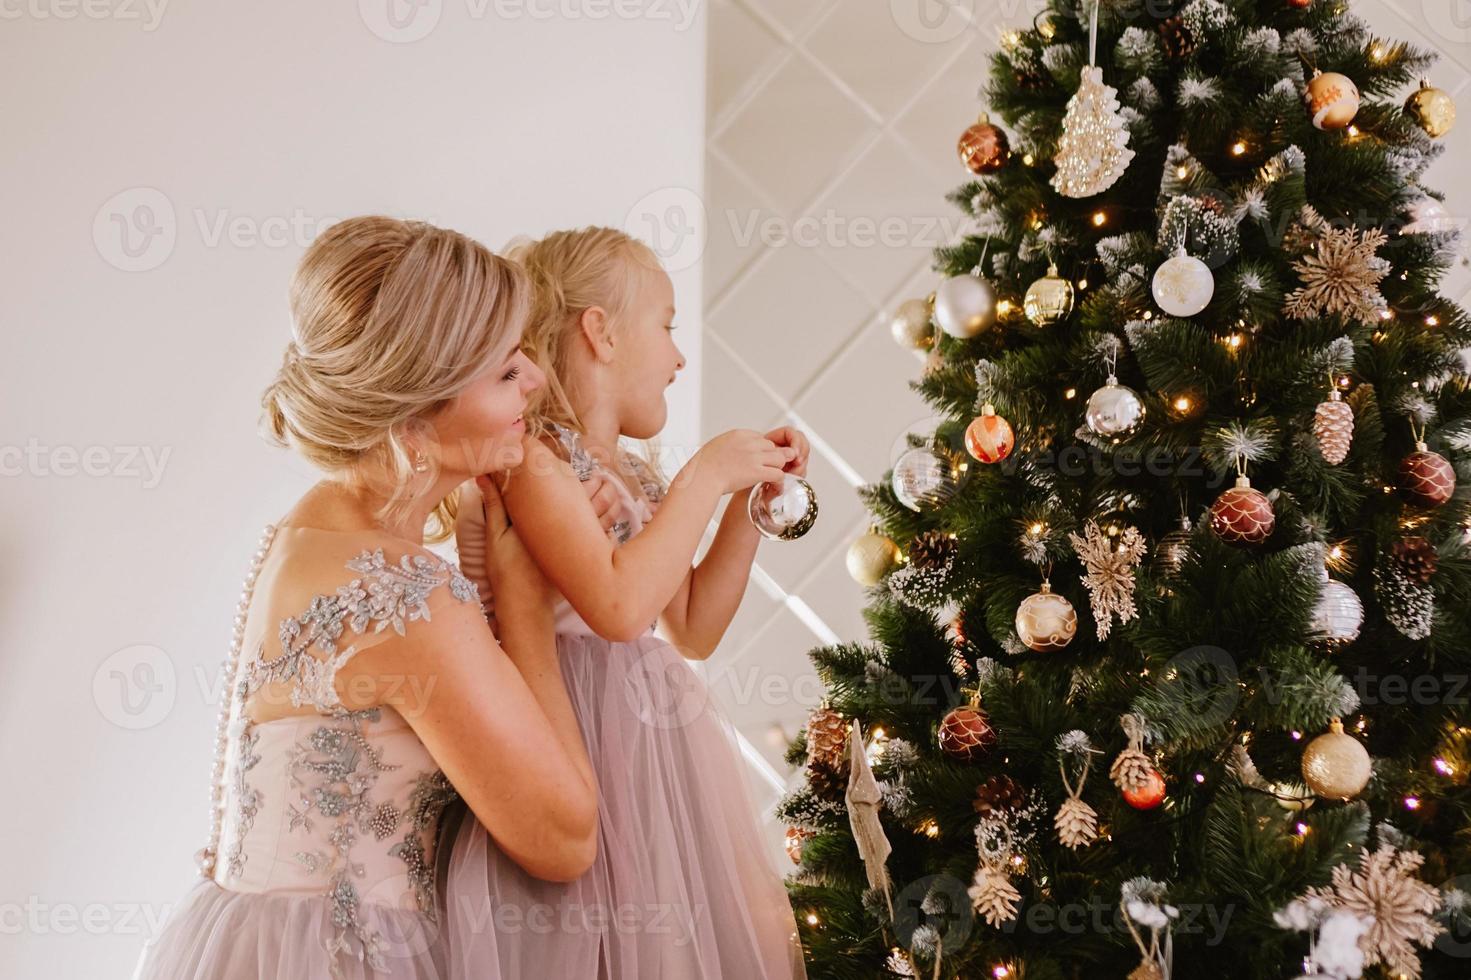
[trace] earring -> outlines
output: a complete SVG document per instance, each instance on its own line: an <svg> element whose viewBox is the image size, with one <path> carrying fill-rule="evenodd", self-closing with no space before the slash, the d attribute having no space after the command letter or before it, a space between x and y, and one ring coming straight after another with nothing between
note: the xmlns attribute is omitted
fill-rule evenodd
<svg viewBox="0 0 1471 980"><path fill-rule="evenodd" d="M413 465L414 471L420 473L427 471L428 467L428 461L426 456L421 452L416 454Z"/></svg>

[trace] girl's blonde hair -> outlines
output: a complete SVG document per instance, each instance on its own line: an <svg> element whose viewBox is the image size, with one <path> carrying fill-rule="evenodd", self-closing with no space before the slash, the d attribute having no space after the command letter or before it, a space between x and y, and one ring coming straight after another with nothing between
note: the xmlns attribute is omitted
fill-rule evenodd
<svg viewBox="0 0 1471 980"><path fill-rule="evenodd" d="M635 295L642 276L662 271L662 265L651 248L621 230L597 226L554 232L539 240L514 244L506 254L526 270L534 296L521 347L546 375L546 385L533 395L526 414L529 432L536 437L546 434L554 423L580 432L585 431L575 407L579 399L569 372L570 354L580 335L579 322L583 313L594 306L606 310L610 329L617 330ZM652 440L644 442L645 458L660 486L665 482L658 468L658 448Z"/></svg>
<svg viewBox="0 0 1471 980"><path fill-rule="evenodd" d="M413 459L424 439L433 440L431 418L490 365L503 362L517 347L531 294L523 270L465 235L422 222L367 215L336 223L315 239L300 261L289 292L295 339L287 345L279 371L261 397L267 436L275 445L291 447L323 471L357 485L384 477L387 482L377 520L396 520L406 511L415 471ZM436 504L425 533L430 541L446 541L454 528L455 494Z"/></svg>

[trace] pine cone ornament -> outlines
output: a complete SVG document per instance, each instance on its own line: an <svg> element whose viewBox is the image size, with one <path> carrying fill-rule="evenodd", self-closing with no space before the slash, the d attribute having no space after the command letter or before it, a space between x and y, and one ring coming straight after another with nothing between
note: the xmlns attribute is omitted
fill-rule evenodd
<svg viewBox="0 0 1471 980"><path fill-rule="evenodd" d="M1110 777L1122 792L1141 792L1150 785L1155 774L1155 769L1150 759L1143 751L1133 748L1127 748L1117 757L1110 770Z"/></svg>
<svg viewBox="0 0 1471 980"><path fill-rule="evenodd" d="M846 790L848 779L847 769L840 769L823 764L811 763L806 770L808 784L812 792L821 799L832 801L841 801Z"/></svg>
<svg viewBox="0 0 1471 980"><path fill-rule="evenodd" d="M1327 463L1337 466L1344 461L1350 449L1354 427L1354 417L1351 407L1343 401L1339 392L1335 389L1327 400L1316 407L1313 430L1320 452Z"/></svg>
<svg viewBox="0 0 1471 980"><path fill-rule="evenodd" d="M917 568L934 569L943 568L955 558L958 546L954 535L938 530L927 530L911 541L908 547L908 556L912 565Z"/></svg>
<svg viewBox="0 0 1471 980"><path fill-rule="evenodd" d="M810 715L807 728L808 766L822 765L834 770L843 770L846 760L848 724L842 716L830 708L824 706L818 708Z"/></svg>
<svg viewBox="0 0 1471 980"><path fill-rule="evenodd" d="M1374 569L1375 594L1387 618L1398 631L1408 638L1416 640L1424 639L1431 634L1434 609L1434 592L1431 587L1414 580L1402 571L1392 556Z"/></svg>
<svg viewBox="0 0 1471 980"><path fill-rule="evenodd" d="M1156 962L1152 960L1145 960L1129 974L1127 980L1163 980L1163 972Z"/></svg>
<svg viewBox="0 0 1471 980"><path fill-rule="evenodd" d="M1144 722L1139 715L1129 714L1121 717L1121 723L1129 740L1129 746L1117 757L1110 770L1110 777L1123 793L1140 793L1150 787L1158 775L1152 762L1143 750Z"/></svg>
<svg viewBox="0 0 1471 980"><path fill-rule="evenodd" d="M991 778L977 788L973 808L982 818L999 814L1004 811L1020 809L1026 804L1026 793L1016 781L1005 775L999 775Z"/></svg>
<svg viewBox="0 0 1471 980"><path fill-rule="evenodd" d="M1006 875L1002 872L983 867L978 870L972 885L968 890L975 910L993 928L1015 919L1020 896Z"/></svg>
<svg viewBox="0 0 1471 980"><path fill-rule="evenodd" d="M1393 545L1391 551L1392 559L1398 571L1407 579L1422 585L1428 584L1436 572L1438 565L1438 555L1434 546L1425 538L1418 536L1410 536L1397 540Z"/></svg>
<svg viewBox="0 0 1471 980"><path fill-rule="evenodd" d="M1173 60L1183 59L1194 53L1197 43L1193 34L1185 24L1182 17L1177 15L1164 20L1159 25L1159 33L1163 49L1167 57Z"/></svg>
<svg viewBox="0 0 1471 980"><path fill-rule="evenodd" d="M1055 816L1054 823L1061 843L1071 849L1088 846L1096 840L1098 835L1098 819L1096 811L1088 804L1078 797L1069 797L1061 806Z"/></svg>

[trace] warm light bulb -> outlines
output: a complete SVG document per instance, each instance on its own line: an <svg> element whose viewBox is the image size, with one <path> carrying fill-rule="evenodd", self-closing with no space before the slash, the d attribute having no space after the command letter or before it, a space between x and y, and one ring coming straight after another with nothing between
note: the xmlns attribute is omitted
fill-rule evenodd
<svg viewBox="0 0 1471 980"><path fill-rule="evenodd" d="M1350 125L1347 129L1347 133L1351 138L1356 137L1361 133L1356 125Z"/></svg>
<svg viewBox="0 0 1471 980"><path fill-rule="evenodd" d="M1443 775L1448 776L1453 776L1455 772L1454 767L1444 759L1437 758L1434 762L1434 768Z"/></svg>
<svg viewBox="0 0 1471 980"><path fill-rule="evenodd" d="M1245 154L1247 150L1247 146L1243 141L1238 141L1232 145L1231 150L1232 154L1238 156Z"/></svg>
<svg viewBox="0 0 1471 980"><path fill-rule="evenodd" d="M1387 321L1393 318L1394 314L1392 310L1386 308L1378 311L1378 315L1381 320Z"/></svg>
<svg viewBox="0 0 1471 980"><path fill-rule="evenodd" d="M1069 388L1065 390L1064 395L1065 399L1071 400L1077 396L1077 388Z"/></svg>
<svg viewBox="0 0 1471 980"><path fill-rule="evenodd" d="M1173 406L1176 411L1183 414L1189 412L1193 406L1191 399L1187 396L1182 395L1176 398L1173 403Z"/></svg>
<svg viewBox="0 0 1471 980"><path fill-rule="evenodd" d="M814 913L808 913L806 918L809 925L816 925L820 922L818 916Z"/></svg>
<svg viewBox="0 0 1471 980"><path fill-rule="evenodd" d="M1426 325L1433 327L1439 325L1439 318L1433 314L1426 316L1425 321Z"/></svg>
<svg viewBox="0 0 1471 980"><path fill-rule="evenodd" d="M1092 223L1096 226L1102 226L1106 220L1106 214L1102 211L1095 211L1092 216Z"/></svg>
<svg viewBox="0 0 1471 980"><path fill-rule="evenodd" d="M1421 807L1421 802L1419 798L1414 796L1407 796L1404 800L1405 807L1410 810L1417 810Z"/></svg>
<svg viewBox="0 0 1471 980"><path fill-rule="evenodd" d="M1187 178L1189 171L1187 166L1182 165L1177 168L1176 172L1177 178L1182 179Z"/></svg>
<svg viewBox="0 0 1471 980"><path fill-rule="evenodd" d="M1044 526L1042 523L1033 523L1029 529L1029 533L1034 536L1038 536L1043 532Z"/></svg>
<svg viewBox="0 0 1471 980"><path fill-rule="evenodd" d="M1034 164L1035 160L1034 156L1030 153L1025 153L1022 159L1023 164L1027 166L1031 166Z"/></svg>
<svg viewBox="0 0 1471 980"><path fill-rule="evenodd" d="M1302 822L1298 822L1296 825L1296 831L1299 837L1307 836L1311 828L1306 824Z"/></svg>

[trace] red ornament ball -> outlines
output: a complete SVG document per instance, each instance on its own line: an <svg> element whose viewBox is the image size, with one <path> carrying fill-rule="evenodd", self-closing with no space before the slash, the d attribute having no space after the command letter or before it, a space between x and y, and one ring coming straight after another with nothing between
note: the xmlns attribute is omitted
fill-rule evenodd
<svg viewBox="0 0 1471 980"><path fill-rule="evenodd" d="M988 117L982 114L976 123L966 129L959 139L957 149L960 159L971 172L978 175L993 173L1004 166L1010 154L1009 143L1004 131L989 122Z"/></svg>
<svg viewBox="0 0 1471 980"><path fill-rule="evenodd" d="M995 733L983 712L972 706L960 706L949 712L942 721L938 733L939 747L950 757L963 762L979 762L997 741Z"/></svg>
<svg viewBox="0 0 1471 980"><path fill-rule="evenodd" d="M966 447L972 457L983 463L995 463L1004 460L1010 453L1015 443L1014 433L1009 421L996 414L993 406L985 404L980 415L968 425L965 435Z"/></svg>
<svg viewBox="0 0 1471 980"><path fill-rule="evenodd" d="M1309 8L1314 0L1286 0L1287 6L1295 9L1304 10Z"/></svg>
<svg viewBox="0 0 1471 980"><path fill-rule="evenodd" d="M1456 475L1453 467L1443 456L1427 449L1421 442L1415 451L1404 458L1399 467L1399 486L1402 493L1412 502L1423 506L1432 507L1444 504L1451 498L1456 486Z"/></svg>
<svg viewBox="0 0 1471 980"><path fill-rule="evenodd" d="M1260 544L1270 536L1275 526L1275 517L1270 501L1265 495L1251 487L1248 478L1241 476L1234 487L1221 494L1210 508L1209 521L1211 529L1223 540L1230 544L1248 546Z"/></svg>
<svg viewBox="0 0 1471 980"><path fill-rule="evenodd" d="M1163 778L1157 771L1151 770L1145 784L1141 788L1132 791L1128 790L1123 791L1123 796L1126 802L1132 807L1139 810L1151 810L1158 807L1164 800L1166 796L1166 786Z"/></svg>

